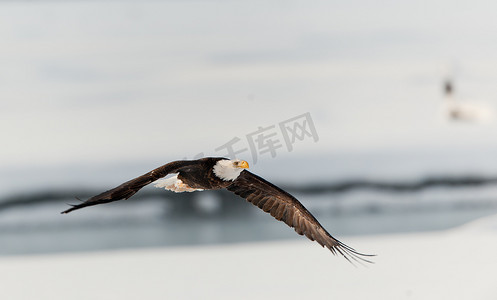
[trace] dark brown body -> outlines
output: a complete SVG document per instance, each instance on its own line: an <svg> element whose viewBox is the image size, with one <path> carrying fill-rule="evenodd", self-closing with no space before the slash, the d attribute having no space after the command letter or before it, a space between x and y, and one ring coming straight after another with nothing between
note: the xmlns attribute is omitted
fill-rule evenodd
<svg viewBox="0 0 497 300"><path fill-rule="evenodd" d="M199 163L183 167L178 170L178 178L180 179L191 188L208 190L215 189L221 189L226 187L233 183L232 181L225 181L221 179L215 175L213 169L216 163L221 160L226 158L217 158L209 157L205 158L199 159Z"/></svg>

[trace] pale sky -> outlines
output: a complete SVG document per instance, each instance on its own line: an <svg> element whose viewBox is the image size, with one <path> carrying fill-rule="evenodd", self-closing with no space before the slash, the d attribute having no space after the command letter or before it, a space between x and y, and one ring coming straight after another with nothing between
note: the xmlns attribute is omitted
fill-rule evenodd
<svg viewBox="0 0 497 300"><path fill-rule="evenodd" d="M0 134L2 141L0 164L11 168L18 166L131 161L191 157L200 152L210 155L221 155L213 150L235 137L242 138L261 127L270 126L304 113L311 113L320 141L305 140L295 146L294 154L301 155L353 150L458 147L495 148L496 125L493 121L480 124L453 124L444 119L441 83L449 71L456 79L456 90L462 98L481 101L490 107L496 106L497 42L491 38L495 33L494 16L497 6L493 1L478 1L464 4L451 1L407 2L385 1L313 2L281 1L229 2L225 1L77 2L0 2L0 62Z"/></svg>

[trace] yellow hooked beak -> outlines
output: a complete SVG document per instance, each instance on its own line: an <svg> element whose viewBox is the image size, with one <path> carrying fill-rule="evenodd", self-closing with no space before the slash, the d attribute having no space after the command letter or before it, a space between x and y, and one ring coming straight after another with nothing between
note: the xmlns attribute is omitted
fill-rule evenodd
<svg viewBox="0 0 497 300"><path fill-rule="evenodd" d="M247 168L248 170L249 166L248 162L244 161L240 161L238 164L238 168Z"/></svg>

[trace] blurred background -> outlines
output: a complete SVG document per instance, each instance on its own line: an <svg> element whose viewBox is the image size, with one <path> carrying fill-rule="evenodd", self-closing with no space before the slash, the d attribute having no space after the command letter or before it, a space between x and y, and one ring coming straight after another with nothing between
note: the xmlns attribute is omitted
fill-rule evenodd
<svg viewBox="0 0 497 300"><path fill-rule="evenodd" d="M389 1L315 1L311 3L294 1L38 1L0 1L0 187L0 253L3 257L122 249L303 239L292 230L229 192L213 192L174 194L148 186L130 200L59 215L77 197L85 199L175 159L234 155L251 163L251 171L295 194L332 234L344 240L352 236L438 231L452 228L497 212L497 147L495 118L497 69L497 45L492 24L497 4L490 1L457 2L444 0L407 2Z"/></svg>

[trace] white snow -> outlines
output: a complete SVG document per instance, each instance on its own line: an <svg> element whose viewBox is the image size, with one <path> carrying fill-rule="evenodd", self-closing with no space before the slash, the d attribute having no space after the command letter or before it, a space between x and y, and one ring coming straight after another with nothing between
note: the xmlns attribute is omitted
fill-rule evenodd
<svg viewBox="0 0 497 300"><path fill-rule="evenodd" d="M495 255L497 251L497 215L452 230L438 232L356 237L340 237L343 241L361 251L378 254L373 265L355 267L304 239L298 242L282 242L196 247L165 248L54 255L0 257L0 295L2 299L231 299L468 299L495 299L497 295L497 273Z"/></svg>

